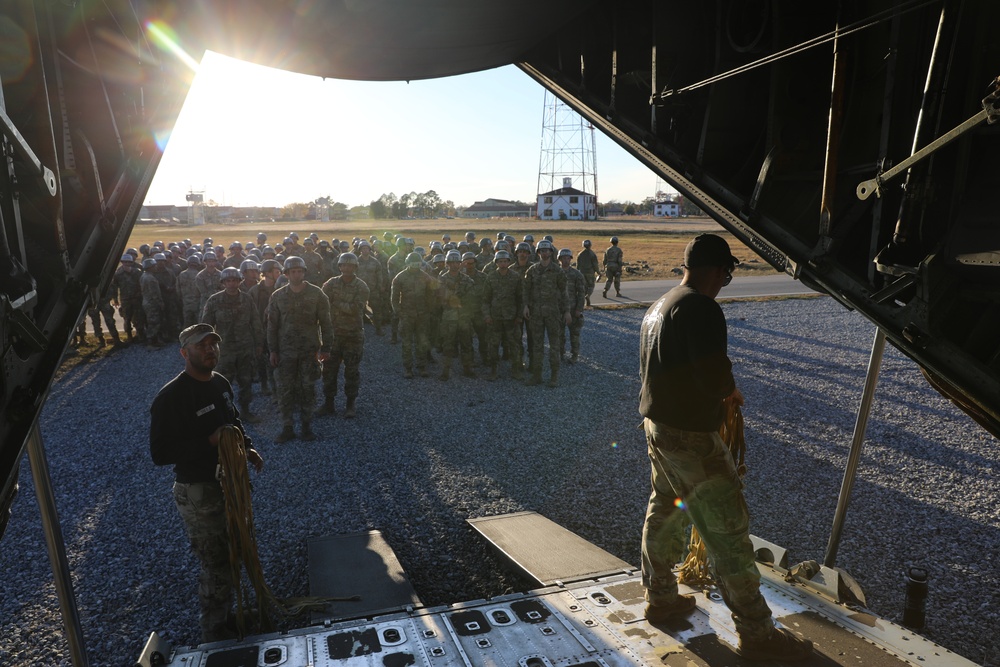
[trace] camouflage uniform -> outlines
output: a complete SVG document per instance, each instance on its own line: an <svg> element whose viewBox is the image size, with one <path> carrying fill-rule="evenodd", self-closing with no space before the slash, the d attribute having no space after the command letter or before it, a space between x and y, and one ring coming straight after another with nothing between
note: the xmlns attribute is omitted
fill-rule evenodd
<svg viewBox="0 0 1000 667"><path fill-rule="evenodd" d="M159 270L153 274L159 283L163 299L163 316L161 326L161 334L166 338L171 338L177 335L181 329L181 309L179 297L176 287L176 276L167 262L163 262Z"/></svg>
<svg viewBox="0 0 1000 667"><path fill-rule="evenodd" d="M267 316L267 310L270 298L275 288L267 286L264 280L251 288L248 294L257 311L262 330L266 332ZM276 388L274 369L268 362L269 351L265 334L262 341L263 349L262 354L257 357L257 375L261 384L261 393L267 396L270 392L269 385Z"/></svg>
<svg viewBox="0 0 1000 667"><path fill-rule="evenodd" d="M391 295L391 287L396 276L405 269L405 260L408 253L406 252L405 245L400 244L397 251L389 257L386 263L387 271L387 277L390 288L390 304L392 311L390 322L393 343L397 342L398 338L399 320L399 314L393 305L394 301Z"/></svg>
<svg viewBox="0 0 1000 667"><path fill-rule="evenodd" d="M322 285L327 278L327 271L326 264L322 255L313 250L306 249L301 256L306 264L306 280L314 285Z"/></svg>
<svg viewBox="0 0 1000 667"><path fill-rule="evenodd" d="M596 277L600 272L600 266L595 252L589 247L585 247L576 257L577 268L584 277L586 288L585 298L588 305L596 284Z"/></svg>
<svg viewBox="0 0 1000 667"><path fill-rule="evenodd" d="M528 364L529 369L532 363L534 346L532 337L528 329L528 323L521 319L516 328L516 333L519 340L523 363L523 352L527 350ZM511 264L509 268L511 272L516 273L522 280L522 308L523 306L523 279L527 271L533 264L529 261L522 265L518 264L516 258Z"/></svg>
<svg viewBox="0 0 1000 667"><path fill-rule="evenodd" d="M201 313L204 309L206 303L211 296L222 289L221 282L221 272L216 268L205 268L196 275L196 283L199 294L199 303L198 312Z"/></svg>
<svg viewBox="0 0 1000 667"><path fill-rule="evenodd" d="M371 311L371 320L376 329L376 334L381 335L381 327L385 324L384 301L383 293L386 289L388 282L386 270L376 258L370 254L366 257L363 253L358 255L359 263L356 274L369 288L369 295L368 304Z"/></svg>
<svg viewBox="0 0 1000 667"><path fill-rule="evenodd" d="M305 289L298 293L293 292L290 285L279 288L271 296L267 321L267 343L271 354L277 353L279 359L277 373L279 402L284 426L291 429L295 407L299 407L303 430L308 429L315 407L315 384L320 372L317 356L318 351L328 352L333 337L329 302L322 289L304 281Z"/></svg>
<svg viewBox="0 0 1000 667"><path fill-rule="evenodd" d="M621 275L623 264L623 251L616 245L612 245L605 251L604 255L603 264L605 268L607 280L603 293L605 298L613 283L617 295L620 295L620 287Z"/></svg>
<svg viewBox="0 0 1000 667"><path fill-rule="evenodd" d="M490 367L495 371L499 358L498 346L502 344L507 355L511 360L513 378L520 379L523 375L523 361L524 351L520 332L522 308L522 279L520 275L512 271L502 274L497 270L487 275L487 279L484 288L484 302L488 310L489 316L492 320L490 350Z"/></svg>
<svg viewBox="0 0 1000 667"><path fill-rule="evenodd" d="M567 284L567 294L572 321L569 325L565 325L561 328L562 338L559 348L562 353L566 352L565 337L567 327L569 331L571 361L575 362L578 358L580 347L580 336L584 320L583 314L587 295L587 289L585 277L580 271L572 267L563 269L566 274Z"/></svg>
<svg viewBox="0 0 1000 667"><path fill-rule="evenodd" d="M190 266L177 276L177 290L181 296L183 328L198 323L201 310L201 300L196 280L200 270L194 266Z"/></svg>
<svg viewBox="0 0 1000 667"><path fill-rule="evenodd" d="M215 370L226 378L239 389L239 401L241 413L245 413L245 418L249 417L252 398L252 381L257 350L263 347L263 332L259 315L251 297L239 290L234 296L223 290L210 297L199 321L212 325L222 338L218 363Z"/></svg>
<svg viewBox="0 0 1000 667"><path fill-rule="evenodd" d="M132 340L132 328L134 324L137 339L141 341L145 339L145 320L142 305L142 293L140 283L142 273L138 266L134 265L131 270L119 267L112 280L112 301L117 301L120 307L120 312L124 322L124 328L127 339Z"/></svg>
<svg viewBox="0 0 1000 667"><path fill-rule="evenodd" d="M142 307L144 314L146 339L150 345L162 344L165 334L163 330L164 306L163 294L158 280L154 271L145 271L142 276L140 282L142 298Z"/></svg>
<svg viewBox="0 0 1000 667"><path fill-rule="evenodd" d="M478 270L471 272L464 270L465 274L473 279L474 287L468 297L466 307L470 322L471 332L476 337L481 363L485 366L489 365L491 356L489 353L491 337L485 322L488 311L485 303L484 294L486 279L485 274Z"/></svg>
<svg viewBox="0 0 1000 667"><path fill-rule="evenodd" d="M114 318L114 310L111 305L112 291L112 286L109 285L108 291L100 298L94 308L88 309L88 314L91 320L96 338L99 345L103 347L105 343L103 336L101 324L101 317L103 317L104 322L112 339L116 345L120 344L120 338Z"/></svg>
<svg viewBox="0 0 1000 667"><path fill-rule="evenodd" d="M566 276L559 265L552 261L546 267L540 263L532 265L525 273L523 288L523 303L529 310L529 334L532 340L533 352L530 356L531 360L532 384L541 381L542 367L542 354L547 334L549 345L549 355L551 375L550 383L555 384L558 379L561 337L565 314L569 312L566 289Z"/></svg>
<svg viewBox="0 0 1000 667"><path fill-rule="evenodd" d="M426 375L426 360L429 353L429 347L426 330L424 323L432 297L435 293L436 281L418 268L406 268L394 277L391 284L391 303L394 315L397 319L399 328L399 336L402 342L402 362L407 376L412 376L414 361L421 375Z"/></svg>
<svg viewBox="0 0 1000 667"><path fill-rule="evenodd" d="M468 310L471 297L470 293L476 288L472 278L460 271L454 275L447 271L439 279L440 302L442 307L441 324L442 347L444 356L442 374L442 379L447 379L450 373L450 366L453 358L460 353L464 372L468 375L472 373L473 359L471 333L471 315Z"/></svg>
<svg viewBox="0 0 1000 667"><path fill-rule="evenodd" d="M333 339L330 349L330 358L323 364L322 375L325 400L332 413L332 402L338 391L338 379L341 363L344 367L344 392L349 402L358 396L360 383L360 366L364 350L364 332L363 319L370 292L368 285L356 275L353 280L348 284L341 275L330 279L321 288L329 300L333 332Z"/></svg>

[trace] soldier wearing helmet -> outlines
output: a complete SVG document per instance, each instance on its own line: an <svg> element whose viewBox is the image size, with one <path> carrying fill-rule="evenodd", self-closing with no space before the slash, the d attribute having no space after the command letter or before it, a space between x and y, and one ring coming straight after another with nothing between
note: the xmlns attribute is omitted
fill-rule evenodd
<svg viewBox="0 0 1000 667"><path fill-rule="evenodd" d="M583 248L577 256L577 268L584 277L586 287L585 302L586 306L591 306L590 298L595 288L597 278L599 278L601 269L596 254L591 247L591 240L584 240L582 244Z"/></svg>
<svg viewBox="0 0 1000 667"><path fill-rule="evenodd" d="M561 334L563 325L572 322L566 290L566 275L553 260L553 247L551 242L542 240L536 248L540 261L527 269L524 280L523 315L528 324L533 347L528 349L532 375L525 381L529 385L538 385L542 378L542 356L546 337L549 345L550 387L558 386L560 359Z"/></svg>
<svg viewBox="0 0 1000 667"><path fill-rule="evenodd" d="M294 414L297 407L300 415L302 440L315 440L311 425L315 402L315 382L320 376L320 364L329 358L329 346L333 336L329 302L322 289L306 281L306 265L302 258L293 255L285 260L284 272L289 284L277 288L272 295L268 306L267 337L271 365L277 369L278 393L283 427L275 442L285 442L295 438Z"/></svg>
<svg viewBox="0 0 1000 667"><path fill-rule="evenodd" d="M243 279L239 269L232 267L227 267L221 271L220 278L223 289L209 298L201 315L200 321L213 327L223 340L216 370L237 388L241 420L251 423L257 423L261 420L252 413L250 408L253 397L252 384L255 363L263 348L263 331L259 315L250 296L239 288Z"/></svg>
<svg viewBox="0 0 1000 667"><path fill-rule="evenodd" d="M267 235L263 232L259 232L256 236L256 241L258 246L261 246L267 243Z"/></svg>
<svg viewBox="0 0 1000 667"><path fill-rule="evenodd" d="M359 259L353 252L343 252L337 260L341 274L326 281L322 287L323 293L327 296L330 306L333 334L329 360L323 364L322 374L324 397L324 405L319 409L320 414L336 414L335 399L338 389L338 375L342 364L344 368L344 391L346 398L344 418L353 418L356 413L356 402L360 385L360 365L364 350L364 316L371 292L365 281L358 277Z"/></svg>
<svg viewBox="0 0 1000 667"><path fill-rule="evenodd" d="M385 310L386 300L389 285L386 270L378 259L373 255L371 242L362 239L358 245L358 265L357 276L364 281L370 291L368 303L370 311L370 320L374 327L376 335L381 336L383 327L388 320Z"/></svg>
<svg viewBox="0 0 1000 667"><path fill-rule="evenodd" d="M180 297L177 288L176 276L180 271L178 266L176 274L174 270L173 257L172 253L157 252L153 257L157 265L157 269L154 274L159 283L163 299L163 312L160 332L164 343L168 343L181 329L182 318Z"/></svg>
<svg viewBox="0 0 1000 667"><path fill-rule="evenodd" d="M316 251L315 241L311 237L307 237L303 241L304 252L301 256L305 263L307 271L305 280L320 287L327 278L326 263L323 256Z"/></svg>
<svg viewBox="0 0 1000 667"><path fill-rule="evenodd" d="M425 322L432 298L436 295L436 281L421 270L422 260L418 253L413 252L406 256L404 269L393 276L390 288L390 301L401 342L404 377L413 378L414 364L422 378L427 376L426 364L429 353L429 346Z"/></svg>
<svg viewBox="0 0 1000 667"><path fill-rule="evenodd" d="M602 263L604 267L607 280L602 294L606 298L609 290L613 284L616 292L616 296L621 297L620 286L621 275L624 264L623 261L623 252L618 246L619 240L616 235L610 238L611 246L605 251Z"/></svg>
<svg viewBox="0 0 1000 667"><path fill-rule="evenodd" d="M521 332L522 318L522 275L510 270L511 256L507 250L498 250L494 257L495 270L487 274L483 292L484 307L486 311L485 322L490 332L489 353L490 374L489 379L496 379L499 358L498 346L503 345L504 358L511 360L511 372L514 379L523 379L523 361L524 351Z"/></svg>
<svg viewBox="0 0 1000 667"><path fill-rule="evenodd" d="M462 273L462 256L456 249L445 254L447 271L439 277L439 287L438 292L442 309L441 322L441 336L443 353L442 370L439 380L449 380L452 359L460 354L464 373L468 377L474 377L471 332L471 292L476 288L472 278Z"/></svg>
<svg viewBox="0 0 1000 667"><path fill-rule="evenodd" d="M249 258L240 263L240 271L242 278L240 285L240 290L245 293L249 294L250 289L259 283L260 277L260 272L259 265L255 259Z"/></svg>
<svg viewBox="0 0 1000 667"><path fill-rule="evenodd" d="M567 295L572 321L567 325L569 332L570 351L567 359L566 344L566 328L562 328L562 341L559 348L562 355L571 364L578 360L580 348L580 335L584 320L583 315L586 299L586 282L582 273L570 265L573 258L573 252L568 248L564 248L559 251L557 258L567 278Z"/></svg>
<svg viewBox="0 0 1000 667"><path fill-rule="evenodd" d="M208 300L208 298L217 292L221 290L221 277L218 258L214 251L208 251L203 254L203 263L205 268L200 271L196 278L196 282L199 294L199 303L198 312L200 314Z"/></svg>
<svg viewBox="0 0 1000 667"><path fill-rule="evenodd" d="M203 268L202 263L202 255L196 252L186 259L186 268L178 275L176 280L178 293L181 301L181 312L182 328L186 328L199 322L201 302L197 281L197 276Z"/></svg>
<svg viewBox="0 0 1000 667"><path fill-rule="evenodd" d="M143 273L140 280L140 285L142 297L142 307L145 318L145 331L147 344L149 349L158 349L166 343L166 336L163 328L164 324L165 306L163 294L157 275L162 269L155 259L149 257L143 260Z"/></svg>
<svg viewBox="0 0 1000 667"><path fill-rule="evenodd" d="M471 329L470 334L475 338L481 363L485 367L489 367L490 357L489 351L490 343L489 332L485 322L487 311L485 306L484 295L486 276L477 267L478 256L472 252L467 252L462 257L462 272L473 280L473 288L465 305L465 310L467 311Z"/></svg>
<svg viewBox="0 0 1000 667"><path fill-rule="evenodd" d="M390 286L390 293L392 282L395 277L406 268L408 256L408 252L406 246L406 239L398 234L395 241L396 247L396 252L387 260L387 280ZM398 328L399 322L397 310L393 306L390 324L392 336L391 342L394 344L398 342Z"/></svg>
<svg viewBox="0 0 1000 667"><path fill-rule="evenodd" d="M260 266L261 281L249 289L248 294L256 309L262 328L266 333L267 309L270 298L276 287L276 282L282 274L282 267L275 259L265 259ZM265 336L263 342L263 349L256 359L255 365L260 383L261 394L267 396L271 394L271 388L277 386L275 380L275 369L269 364L269 351Z"/></svg>
<svg viewBox="0 0 1000 667"><path fill-rule="evenodd" d="M492 240L488 237L483 237L479 243L479 251L476 257L476 266L478 271L483 271L485 267L493 258L494 253Z"/></svg>
<svg viewBox="0 0 1000 667"><path fill-rule="evenodd" d="M120 266L116 271L111 282L111 301L112 305L119 307L119 312L124 322L124 330L126 341L130 343L135 339L145 342L145 324L144 313L142 309L141 271L135 264L136 255L125 252L120 261ZM135 338L133 336L133 324L135 328Z"/></svg>

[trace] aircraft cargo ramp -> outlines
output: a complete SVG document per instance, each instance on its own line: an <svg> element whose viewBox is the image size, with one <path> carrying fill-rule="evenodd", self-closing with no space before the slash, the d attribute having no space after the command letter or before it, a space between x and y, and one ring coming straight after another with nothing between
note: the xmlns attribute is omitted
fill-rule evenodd
<svg viewBox="0 0 1000 667"><path fill-rule="evenodd" d="M634 569L604 576L575 579L580 571L618 564L613 556L536 513L524 512L469 521L490 541L502 534L503 554L525 574L538 578L517 564L529 563L562 582L530 592L433 608L414 607L403 602L398 610L372 616L327 619L323 624L290 632L174 650L153 634L137 664L194 667L264 667L270 665L365 667L375 666L476 667L498 666L521 667L731 666L752 665L736 654L737 638L729 612L717 592L681 588L696 595L697 609L687 617L655 626L645 621L641 575ZM881 667L908 665L961 667L975 664L897 625L857 608L838 602L822 589L835 586L836 572L823 568L811 582L794 580L784 568L761 563L762 591L780 624L814 641L816 656L802 665ZM382 568L383 579L366 581L365 588L376 595L379 584L392 590L399 587L399 573ZM368 540L344 542L340 555L345 563L367 560L363 554L348 555L349 544L368 551ZM757 552L782 559L782 549L756 539ZM382 541L377 547L380 557L395 562ZM544 530L545 542L540 549L536 529ZM373 577L378 569L364 572Z"/></svg>

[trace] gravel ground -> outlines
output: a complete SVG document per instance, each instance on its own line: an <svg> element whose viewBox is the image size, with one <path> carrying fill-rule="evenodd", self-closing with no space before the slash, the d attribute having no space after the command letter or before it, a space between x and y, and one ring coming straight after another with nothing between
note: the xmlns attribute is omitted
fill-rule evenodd
<svg viewBox="0 0 1000 667"><path fill-rule="evenodd" d="M358 419L318 418L319 441L275 445L277 410L267 399L256 399L266 422L249 428L267 466L255 480L254 508L264 572L278 596L308 594L305 538L378 529L392 545L423 602L431 605L493 596L525 587L503 569L465 523L465 518L535 509L632 564L638 563L641 526L648 489L648 465L637 411L637 333L643 310L588 312L580 364L564 368L559 389L522 386L501 373L501 381L402 379L396 350L386 338L368 337ZM153 629L177 646L198 643L194 563L170 495L171 470L152 466L147 446L148 406L157 389L182 368L174 348L151 352L135 347L72 371L55 385L40 419L92 665L130 665ZM873 611L898 622L902 614L906 568L919 565L930 571L927 636L976 662L1000 666L1000 578L994 565L1000 542L997 441L927 386L913 363L889 347L869 424L869 434L837 562L859 579ZM753 532L790 550L790 562L823 559L875 329L828 298L726 304L733 358L746 402L747 490ZM0 666L69 664L27 460L21 471L21 493L0 556Z"/></svg>

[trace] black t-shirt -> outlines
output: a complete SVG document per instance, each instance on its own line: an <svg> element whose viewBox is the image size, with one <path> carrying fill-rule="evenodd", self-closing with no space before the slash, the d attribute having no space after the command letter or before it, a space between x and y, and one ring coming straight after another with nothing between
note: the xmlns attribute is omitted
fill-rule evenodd
<svg viewBox="0 0 1000 667"><path fill-rule="evenodd" d="M227 379L215 372L209 381L197 380L184 371L161 388L150 407L150 449L153 461L158 465L173 464L177 483L214 482L219 450L208 441L209 436L222 425L234 425L243 433L246 450L252 445L239 420L237 411L233 403L233 391Z"/></svg>
<svg viewBox="0 0 1000 667"><path fill-rule="evenodd" d="M727 334L725 317L715 300L699 293L689 285L679 285L664 295L647 311L642 324L640 336L640 372L641 386L639 411L644 417L683 430L704 432L717 431L724 417L723 400L733 392L735 387L731 364L727 354Z"/></svg>

